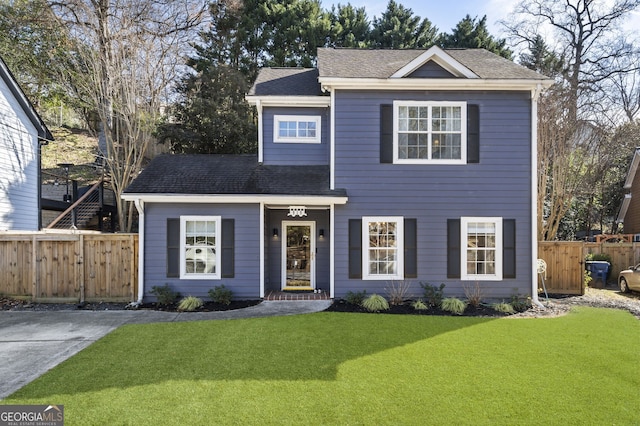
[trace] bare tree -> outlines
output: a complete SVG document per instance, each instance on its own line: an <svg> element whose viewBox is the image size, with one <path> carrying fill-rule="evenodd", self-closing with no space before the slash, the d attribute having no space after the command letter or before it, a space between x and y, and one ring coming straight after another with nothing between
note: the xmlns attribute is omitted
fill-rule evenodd
<svg viewBox="0 0 640 426"><path fill-rule="evenodd" d="M51 1L50 5L56 15L67 27L76 47L73 53L75 69L70 71L70 76L91 110L96 112L98 124L98 134L103 146L106 165L118 202L119 230L131 231L133 206L120 200L120 195L141 170L165 97L172 82L176 80L183 62L182 56L194 29L201 23L207 7L203 2L179 0L67 0L63 2Z"/></svg>
<svg viewBox="0 0 640 426"><path fill-rule="evenodd" d="M620 26L626 16L640 5L640 0L618 0L613 3L597 0L525 0L517 6L513 17L507 22L503 22L509 31L513 42L532 46L542 33L556 57L560 59L562 67L555 77L557 82L554 88L541 96L539 111L538 157L539 163L538 195L538 227L540 240L555 240L562 219L570 208L574 196L582 191L589 191L584 187L586 170L592 172L600 155L599 150L606 149L604 130L600 128L606 88L619 76L637 72L638 67L618 59L634 54L633 44L626 42Z"/></svg>

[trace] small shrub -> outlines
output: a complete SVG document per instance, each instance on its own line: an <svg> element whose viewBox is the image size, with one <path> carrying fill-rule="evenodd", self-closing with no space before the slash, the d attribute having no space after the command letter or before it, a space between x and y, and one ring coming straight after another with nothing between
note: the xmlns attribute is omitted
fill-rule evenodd
<svg viewBox="0 0 640 426"><path fill-rule="evenodd" d="M510 303L513 308L516 312L523 312L530 308L531 304L530 298L523 298L518 294L513 294L511 297L511 301Z"/></svg>
<svg viewBox="0 0 640 426"><path fill-rule="evenodd" d="M583 277L585 287L588 288L590 283L593 279L590 271L584 270Z"/></svg>
<svg viewBox="0 0 640 426"><path fill-rule="evenodd" d="M423 299L418 299L411 303L412 308L419 311L428 309L428 306L421 300Z"/></svg>
<svg viewBox="0 0 640 426"><path fill-rule="evenodd" d="M502 302L500 303L495 303L491 306L495 311L504 313L511 314L515 313L514 306L510 303Z"/></svg>
<svg viewBox="0 0 640 426"><path fill-rule="evenodd" d="M409 282L401 280L393 280L388 287L384 287L391 305L401 305L406 299L406 294L409 288L410 284Z"/></svg>
<svg viewBox="0 0 640 426"><path fill-rule="evenodd" d="M361 306L366 296L366 290L361 290L363 291L356 292L348 291L345 297L345 301L349 304L359 306Z"/></svg>
<svg viewBox="0 0 640 426"><path fill-rule="evenodd" d="M440 306L443 299L443 290L446 284L441 283L439 287L433 286L428 283L420 283L420 285L424 290L424 299L426 304L433 307Z"/></svg>
<svg viewBox="0 0 640 426"><path fill-rule="evenodd" d="M446 311L456 314L461 315L467 307L467 303L459 299L455 298L444 298L441 303L441 308Z"/></svg>
<svg viewBox="0 0 640 426"><path fill-rule="evenodd" d="M588 261L606 261L612 264L612 259L610 255L605 253L590 253L585 256L585 260Z"/></svg>
<svg viewBox="0 0 640 426"><path fill-rule="evenodd" d="M385 298L377 294L372 294L364 299L362 303L362 307L371 312L385 311L389 309L389 304Z"/></svg>
<svg viewBox="0 0 640 426"><path fill-rule="evenodd" d="M226 288L224 284L219 285L221 286L216 286L212 289L207 292L212 301L218 303L222 304L227 305L231 304L233 294L230 289Z"/></svg>
<svg viewBox="0 0 640 426"><path fill-rule="evenodd" d="M180 293L172 290L168 284L163 285L165 286L153 286L149 293L153 294L157 299L157 303L160 305L169 305L174 303L180 297Z"/></svg>
<svg viewBox="0 0 640 426"><path fill-rule="evenodd" d="M178 306L178 311L192 312L201 307L203 303L202 299L192 296L188 296L181 300Z"/></svg>
<svg viewBox="0 0 640 426"><path fill-rule="evenodd" d="M478 282L476 280L475 284L466 284L468 283L463 284L463 289L466 297L470 305L477 308L481 303L484 296L481 288Z"/></svg>

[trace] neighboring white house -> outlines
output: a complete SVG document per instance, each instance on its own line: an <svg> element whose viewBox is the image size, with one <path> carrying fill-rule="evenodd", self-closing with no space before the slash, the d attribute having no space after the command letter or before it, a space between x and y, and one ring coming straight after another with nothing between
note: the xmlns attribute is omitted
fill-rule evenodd
<svg viewBox="0 0 640 426"><path fill-rule="evenodd" d="M2 59L0 57L0 230L38 230L40 226L40 145L54 138L25 95Z"/></svg>

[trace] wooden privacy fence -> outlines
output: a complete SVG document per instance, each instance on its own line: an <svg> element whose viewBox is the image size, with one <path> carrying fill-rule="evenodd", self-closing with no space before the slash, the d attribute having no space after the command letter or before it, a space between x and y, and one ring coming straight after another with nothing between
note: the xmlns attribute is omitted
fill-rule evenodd
<svg viewBox="0 0 640 426"><path fill-rule="evenodd" d="M137 300L137 276L138 234L104 234L82 231L66 232L64 233L42 232L22 233L0 232L0 293L8 296L19 297L29 297L36 301L103 301L120 302Z"/></svg>
<svg viewBox="0 0 640 426"><path fill-rule="evenodd" d="M137 301L138 234L104 234L82 231L48 232L0 232L0 294L16 297L29 297L36 301ZM548 293L563 294L584 294L584 259L588 253L607 253L613 261L609 282L615 284L619 272L629 266L640 263L640 243L540 242L538 246L538 258L544 259L547 265L545 280ZM594 282L593 286L602 284Z"/></svg>
<svg viewBox="0 0 640 426"><path fill-rule="evenodd" d="M616 285L619 272L630 266L640 263L640 243L605 243L569 242L538 242L538 258L545 260L547 267L545 282L548 293L567 294L584 294L584 281L585 259L588 254L608 254L611 258L611 269L608 282ZM592 281L592 286L602 287L603 283L596 281Z"/></svg>

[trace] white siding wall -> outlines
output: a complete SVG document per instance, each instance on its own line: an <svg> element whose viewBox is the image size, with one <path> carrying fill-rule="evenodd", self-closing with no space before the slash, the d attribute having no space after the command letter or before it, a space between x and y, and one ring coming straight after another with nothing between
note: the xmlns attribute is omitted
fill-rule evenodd
<svg viewBox="0 0 640 426"><path fill-rule="evenodd" d="M38 230L38 166L37 156L38 144L37 131L17 101L13 96L5 82L0 78L0 230Z"/></svg>

